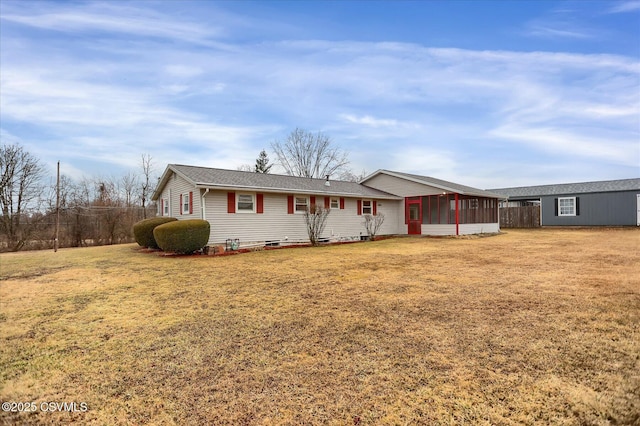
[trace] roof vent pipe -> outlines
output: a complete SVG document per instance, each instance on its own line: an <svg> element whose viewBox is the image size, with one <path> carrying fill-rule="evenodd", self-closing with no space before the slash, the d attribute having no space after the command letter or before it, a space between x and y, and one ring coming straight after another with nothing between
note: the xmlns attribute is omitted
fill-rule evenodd
<svg viewBox="0 0 640 426"><path fill-rule="evenodd" d="M330 185L329 176L331 175L326 175L326 177L325 186L329 187Z"/></svg>

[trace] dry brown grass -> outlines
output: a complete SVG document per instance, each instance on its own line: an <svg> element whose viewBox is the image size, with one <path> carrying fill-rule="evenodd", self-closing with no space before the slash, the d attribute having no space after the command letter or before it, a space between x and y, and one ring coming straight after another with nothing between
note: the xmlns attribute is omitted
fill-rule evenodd
<svg viewBox="0 0 640 426"><path fill-rule="evenodd" d="M0 414L5 423L57 424L67 422L90 424L519 424L640 424L640 230L515 230L494 237L449 239L403 238L341 246L259 252L227 257L161 257L137 251L133 245L0 255L0 400L5 401L85 401L90 409L83 413Z"/></svg>

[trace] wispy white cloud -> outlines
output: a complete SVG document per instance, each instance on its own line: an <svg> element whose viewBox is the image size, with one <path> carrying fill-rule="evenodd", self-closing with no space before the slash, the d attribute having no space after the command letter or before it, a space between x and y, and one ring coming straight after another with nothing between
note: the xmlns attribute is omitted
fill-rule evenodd
<svg viewBox="0 0 640 426"><path fill-rule="evenodd" d="M609 13L623 13L632 12L640 10L640 1L634 0L629 1L618 1L606 11Z"/></svg>
<svg viewBox="0 0 640 426"><path fill-rule="evenodd" d="M531 24L525 33L525 34L536 37L553 38L567 38L584 39L593 38L594 34L586 32L585 30L569 27L565 25L559 24L555 27L550 26L546 26L542 24Z"/></svg>
<svg viewBox="0 0 640 426"><path fill-rule="evenodd" d="M376 118L369 115L358 116L351 114L341 114L340 117L349 123L362 125L376 128L381 127L389 127L393 128L397 127L402 124L398 120L392 119L386 119Z"/></svg>
<svg viewBox="0 0 640 426"><path fill-rule="evenodd" d="M10 12L2 14L1 19L7 21L43 29L72 33L83 32L100 32L119 33L149 37L156 37L193 42L201 42L220 34L221 30L213 25L203 25L198 22L181 21L169 16L151 10L116 3L96 2L97 3L75 4L54 8L44 7L36 3L29 13L21 13L17 11L12 11L11 5L6 5Z"/></svg>

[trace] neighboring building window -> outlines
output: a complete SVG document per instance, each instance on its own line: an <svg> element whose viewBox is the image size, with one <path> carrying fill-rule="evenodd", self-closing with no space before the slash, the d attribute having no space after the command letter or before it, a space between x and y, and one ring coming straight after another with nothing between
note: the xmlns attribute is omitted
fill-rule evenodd
<svg viewBox="0 0 640 426"><path fill-rule="evenodd" d="M236 211L239 213L251 213L255 212L255 200L253 194L237 194L237 207Z"/></svg>
<svg viewBox="0 0 640 426"><path fill-rule="evenodd" d="M373 214L372 200L363 200L362 203L362 214L364 215L369 214L369 215Z"/></svg>
<svg viewBox="0 0 640 426"><path fill-rule="evenodd" d="M295 200L295 211L296 213L300 213L304 212L308 210L308 198L304 197L297 197L296 195Z"/></svg>
<svg viewBox="0 0 640 426"><path fill-rule="evenodd" d="M168 198L163 198L162 201L163 210L162 213L163 216L169 216L169 202Z"/></svg>
<svg viewBox="0 0 640 426"><path fill-rule="evenodd" d="M339 198L331 198L330 203L330 208L333 209L339 209Z"/></svg>
<svg viewBox="0 0 640 426"><path fill-rule="evenodd" d="M565 198L558 198L558 216L576 216L576 197L567 197Z"/></svg>
<svg viewBox="0 0 640 426"><path fill-rule="evenodd" d="M182 195L182 214L188 214L190 213L189 194L190 193L187 193Z"/></svg>

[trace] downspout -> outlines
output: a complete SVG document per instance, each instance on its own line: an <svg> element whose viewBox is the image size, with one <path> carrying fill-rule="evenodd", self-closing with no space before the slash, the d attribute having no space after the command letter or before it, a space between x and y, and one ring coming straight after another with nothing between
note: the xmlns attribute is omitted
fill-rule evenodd
<svg viewBox="0 0 640 426"><path fill-rule="evenodd" d="M458 193L455 193L455 216L456 232L456 236L460 235L459 234L459 198Z"/></svg>
<svg viewBox="0 0 640 426"><path fill-rule="evenodd" d="M206 220L206 214L205 197L207 193L208 193L210 189L208 188L206 188L204 193L202 194L201 201L201 209L202 219L205 220Z"/></svg>

